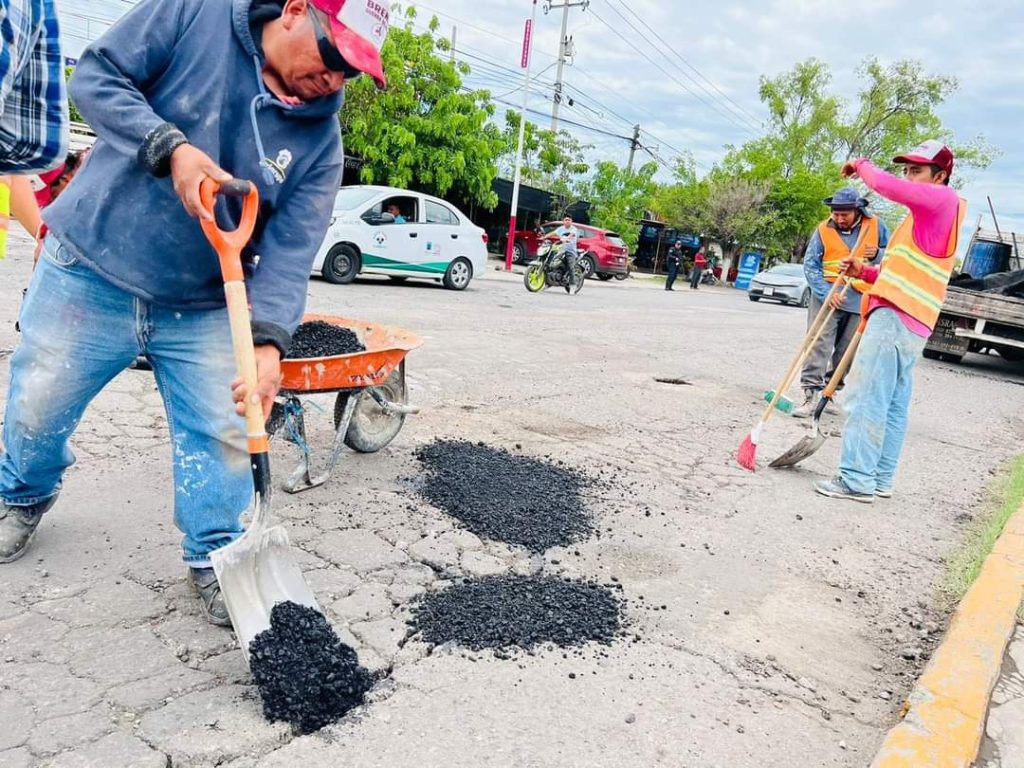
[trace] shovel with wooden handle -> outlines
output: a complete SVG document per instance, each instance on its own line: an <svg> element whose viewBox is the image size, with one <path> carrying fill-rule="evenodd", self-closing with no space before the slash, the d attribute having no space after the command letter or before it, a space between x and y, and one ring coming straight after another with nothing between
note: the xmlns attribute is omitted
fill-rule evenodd
<svg viewBox="0 0 1024 768"><path fill-rule="evenodd" d="M233 625L248 664L250 644L257 634L270 628L270 614L275 604L289 601L319 610L315 598L292 555L287 534L281 526L271 526L271 484L267 435L262 406L248 397L245 402L246 429L255 491L255 508L251 522L239 539L211 553L210 557ZM206 178L200 188L203 207L213 213L216 194L243 198L241 222L234 232L221 231L215 220L201 220L203 231L217 252L222 272L233 346L238 371L250 395L257 391L257 370L241 256L254 228L258 206L256 187L246 180L235 180L222 184Z"/></svg>
<svg viewBox="0 0 1024 768"><path fill-rule="evenodd" d="M820 421L827 404L831 402L838 387L851 365L860 343L865 324L863 319L827 385L814 411L810 434L805 436L790 449L771 462L769 466L773 468L791 467L811 456L820 449L827 437L820 428Z"/></svg>

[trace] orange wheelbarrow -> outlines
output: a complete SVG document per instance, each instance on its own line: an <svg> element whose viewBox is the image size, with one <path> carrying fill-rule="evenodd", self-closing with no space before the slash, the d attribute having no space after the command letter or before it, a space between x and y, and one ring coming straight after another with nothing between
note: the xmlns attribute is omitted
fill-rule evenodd
<svg viewBox="0 0 1024 768"><path fill-rule="evenodd" d="M300 462L281 487L289 493L297 493L323 484L329 479L345 446L362 453L373 453L387 446L399 433L407 415L418 413L419 409L408 404L405 368L405 358L408 352L422 345L422 339L404 330L353 319L307 313L303 322L321 321L352 330L366 349L362 352L326 357L282 360L282 387L267 424L268 435L280 434L299 448ZM324 470L315 472L313 452L307 440L305 423L306 409L302 395L337 393L333 411L335 435Z"/></svg>

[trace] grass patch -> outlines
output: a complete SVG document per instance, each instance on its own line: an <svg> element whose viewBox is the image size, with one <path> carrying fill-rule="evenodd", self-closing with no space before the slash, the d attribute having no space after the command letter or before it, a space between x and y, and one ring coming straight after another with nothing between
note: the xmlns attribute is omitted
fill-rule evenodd
<svg viewBox="0 0 1024 768"><path fill-rule="evenodd" d="M959 602L978 576L985 560L1003 531L1008 520L1024 504L1024 454L1009 462L993 482L981 511L972 522L968 528L964 544L947 559L947 575L941 590L954 604Z"/></svg>

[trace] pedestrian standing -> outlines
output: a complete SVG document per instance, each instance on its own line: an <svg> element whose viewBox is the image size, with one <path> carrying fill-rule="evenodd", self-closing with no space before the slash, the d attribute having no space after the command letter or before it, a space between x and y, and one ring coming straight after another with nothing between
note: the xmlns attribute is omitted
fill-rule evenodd
<svg viewBox="0 0 1024 768"><path fill-rule="evenodd" d="M890 240L886 257L881 266L867 266L849 258L841 266L849 275L871 284L861 303L866 326L851 372L839 472L833 479L817 482L814 489L822 495L864 502L892 496L895 473L906 433L913 371L936 324L954 266L959 234L968 204L949 185L954 163L953 153L938 140L930 140L892 161L903 166L903 179L881 171L865 158L846 163L841 170L845 177L857 177L878 194L907 207L910 212Z"/></svg>
<svg viewBox="0 0 1024 768"><path fill-rule="evenodd" d="M808 329L813 324L839 275L841 261L850 258L877 264L883 256L889 235L886 224L867 211L868 201L854 189L845 187L823 201L831 210L829 218L819 224L809 241L805 253L803 267L811 294L808 310ZM817 341L810 351L800 376L805 400L793 412L793 417L806 418L814 413L822 391L845 353L860 321L860 297L871 285L859 280L853 280L841 301L838 295L833 296L834 311L825 324Z"/></svg>
<svg viewBox="0 0 1024 768"><path fill-rule="evenodd" d="M676 240L672 247L668 252L666 257L667 267L667 274L665 290L670 291L674 290L673 286L676 279L683 258L682 243L680 240Z"/></svg>
<svg viewBox="0 0 1024 768"><path fill-rule="evenodd" d="M690 274L690 289L697 290L704 270L708 267L708 263L705 251L704 246L701 246L695 255L694 260L694 264Z"/></svg>

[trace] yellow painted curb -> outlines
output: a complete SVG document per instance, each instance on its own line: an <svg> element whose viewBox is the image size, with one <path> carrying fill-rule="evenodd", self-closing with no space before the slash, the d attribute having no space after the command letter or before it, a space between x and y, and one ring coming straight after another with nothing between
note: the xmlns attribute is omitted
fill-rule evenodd
<svg viewBox="0 0 1024 768"><path fill-rule="evenodd" d="M927 666L904 705L904 720L891 730L872 764L872 768L969 768L977 756L984 730L989 700L1000 673L1006 647L1015 627L1016 615L1024 593L1024 509L1024 505L1007 523L991 554L986 558L979 576L957 609L945 638Z"/></svg>

